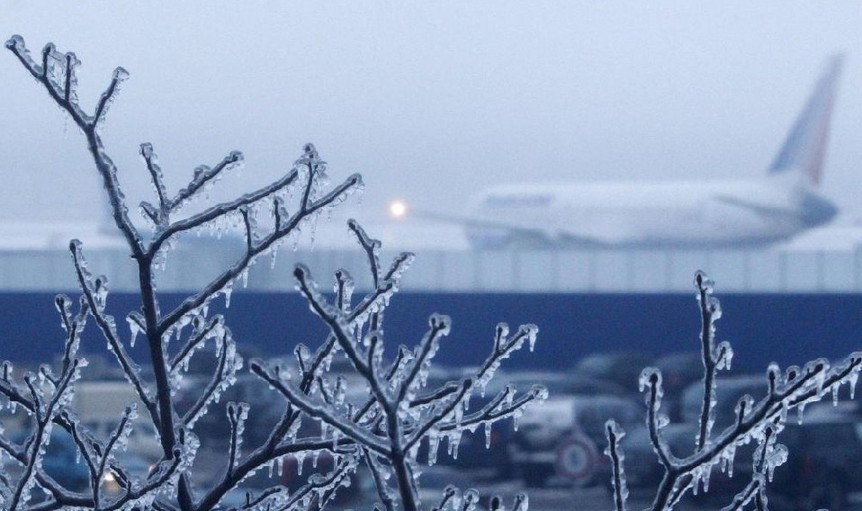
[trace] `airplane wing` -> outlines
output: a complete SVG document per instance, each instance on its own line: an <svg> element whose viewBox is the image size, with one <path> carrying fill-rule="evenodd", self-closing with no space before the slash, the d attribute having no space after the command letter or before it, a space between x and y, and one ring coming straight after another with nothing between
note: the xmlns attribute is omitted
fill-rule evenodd
<svg viewBox="0 0 862 511"><path fill-rule="evenodd" d="M466 228L496 230L509 232L517 238L528 240L537 244L559 245L564 244L593 247L608 247L614 245L613 240L596 237L579 235L546 226L529 227L508 222L482 219L463 215L444 214L436 212L411 210L410 216L460 225Z"/></svg>

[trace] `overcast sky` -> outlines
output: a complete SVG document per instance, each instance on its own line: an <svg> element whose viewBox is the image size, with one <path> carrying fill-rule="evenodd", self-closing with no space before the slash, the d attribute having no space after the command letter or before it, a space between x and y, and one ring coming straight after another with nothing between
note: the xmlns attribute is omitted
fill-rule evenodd
<svg viewBox="0 0 862 511"><path fill-rule="evenodd" d="M862 2L790 1L533 1L227 2L223 1L139 2L0 0L0 38L21 34L35 53L50 40L62 50L74 50L82 61L80 97L91 106L119 64L132 73L103 130L106 143L135 202L150 191L137 152L139 142L153 142L172 187L182 186L196 164L217 162L232 149L242 149L248 162L241 176L223 184L232 192L284 173L307 140L316 144L336 180L358 170L368 185L357 214L363 219L381 215L390 199L400 196L417 207L460 213L467 197L489 183L513 181L746 178L763 174L810 90L827 56L841 50L848 54L836 109L822 189L846 210L862 213L862 47ZM0 219L81 219L97 215L98 182L81 137L9 52L0 53L0 158L3 180Z"/></svg>

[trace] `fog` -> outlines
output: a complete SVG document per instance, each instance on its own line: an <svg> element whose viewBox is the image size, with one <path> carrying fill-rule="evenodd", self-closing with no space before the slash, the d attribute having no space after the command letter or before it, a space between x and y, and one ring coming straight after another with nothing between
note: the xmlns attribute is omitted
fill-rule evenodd
<svg viewBox="0 0 862 511"><path fill-rule="evenodd" d="M842 50L848 57L840 86L822 186L825 195L838 202L850 222L858 213L862 151L862 5L848 2L619 2L553 1L531 2L200 2L38 2L0 0L0 38L21 34L35 53L51 40L63 51L74 50L82 61L80 97L92 106L118 64L132 73L103 128L106 143L134 202L151 192L136 148L142 142L153 142L171 186L182 186L198 163L215 164L233 148L244 151L247 164L241 176L225 179L229 191L273 178L291 165L305 142L312 141L329 163L333 180L357 171L363 173L368 188L353 214L372 219L383 217L388 201L399 197L418 208L460 213L468 196L489 183L512 181L747 178L764 173L829 55ZM4 181L0 216L4 221L96 218L100 213L98 181L82 138L8 51L0 59L0 153Z"/></svg>

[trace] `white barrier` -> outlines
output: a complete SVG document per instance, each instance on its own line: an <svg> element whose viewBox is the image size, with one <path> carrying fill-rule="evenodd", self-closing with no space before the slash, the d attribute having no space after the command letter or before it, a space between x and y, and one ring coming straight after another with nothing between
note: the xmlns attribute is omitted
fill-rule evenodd
<svg viewBox="0 0 862 511"><path fill-rule="evenodd" d="M697 269L704 269L719 283L723 292L799 292L803 293L862 292L862 251L691 250L556 250L456 251L423 250L406 276L403 287L405 291L465 292L691 292L691 277ZM344 267L357 276L364 276L367 263L359 250L339 249L290 250L282 248L272 270L269 257L260 259L248 278L248 289L262 291L293 290L292 267L300 261L310 267L322 290L328 290L332 284L332 271ZM0 289L10 291L65 291L76 289L69 253L58 250L8 250L0 252ZM194 290L214 277L217 270L227 266L239 253L228 245L214 243L180 247L169 255L166 268L158 277L159 290ZM86 251L91 272L108 275L111 289L121 291L134 290L137 282L134 263L124 251L114 248ZM396 254L383 251L384 260ZM360 279L359 287L369 285Z"/></svg>

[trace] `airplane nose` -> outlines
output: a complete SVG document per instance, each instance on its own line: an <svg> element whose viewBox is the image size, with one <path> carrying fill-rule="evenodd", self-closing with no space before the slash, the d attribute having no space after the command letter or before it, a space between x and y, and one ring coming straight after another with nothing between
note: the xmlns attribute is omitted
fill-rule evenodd
<svg viewBox="0 0 862 511"><path fill-rule="evenodd" d="M832 202L817 196L809 194L803 200L801 218L804 223L809 226L814 226L824 224L833 219L838 214L838 208Z"/></svg>

